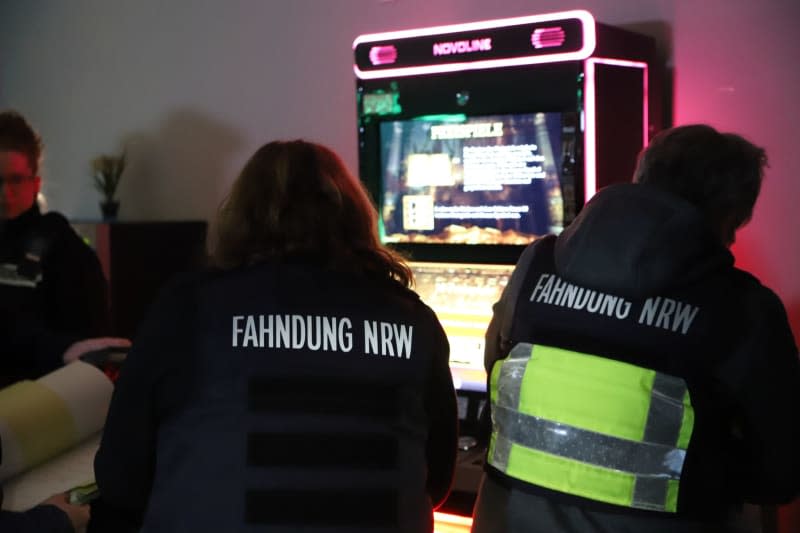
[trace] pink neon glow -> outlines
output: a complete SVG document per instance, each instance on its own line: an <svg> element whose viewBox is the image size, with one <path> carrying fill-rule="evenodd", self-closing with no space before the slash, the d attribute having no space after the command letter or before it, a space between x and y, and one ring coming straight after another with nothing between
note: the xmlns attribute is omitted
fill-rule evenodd
<svg viewBox="0 0 800 533"><path fill-rule="evenodd" d="M596 110L595 65L600 64L643 69L643 127L642 148L648 144L648 131L649 121L648 110L649 104L648 81L648 63L634 61L605 58L589 58L584 61L584 71L586 81L584 95L585 130L584 141L585 167L584 180L585 202L597 193L596 186L597 181Z"/></svg>
<svg viewBox="0 0 800 533"><path fill-rule="evenodd" d="M564 42L566 37L563 28L559 27L550 27L546 28L539 28L535 30L531 36L531 42L534 48L538 49L542 48L555 47L561 46Z"/></svg>
<svg viewBox="0 0 800 533"><path fill-rule="evenodd" d="M456 54L462 54L483 51L490 51L492 48L491 38L482 38L478 39L453 41L446 41L433 44L433 55L436 56Z"/></svg>
<svg viewBox="0 0 800 533"><path fill-rule="evenodd" d="M596 46L595 18L585 10L568 11L523 17L501 19L445 26L441 26L391 32L361 35L353 41L353 50L362 43L385 42L394 39L435 35L446 33L478 30L559 20L567 18L575 18L581 22L583 37L583 46L579 51L506 59L469 61L439 65L430 65L414 67L405 67L363 72L354 63L354 72L359 79L374 79L461 71L559 62L584 60L592 54Z"/></svg>
<svg viewBox="0 0 800 533"><path fill-rule="evenodd" d="M395 46L389 45L385 45L383 46L374 46L370 49L369 56L370 62L375 66L386 64L391 64L395 62L397 58L397 50Z"/></svg>

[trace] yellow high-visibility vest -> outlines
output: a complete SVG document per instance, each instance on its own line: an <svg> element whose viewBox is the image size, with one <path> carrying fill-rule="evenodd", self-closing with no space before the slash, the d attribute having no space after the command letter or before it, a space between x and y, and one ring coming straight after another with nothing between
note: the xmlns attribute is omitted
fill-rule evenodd
<svg viewBox="0 0 800 533"><path fill-rule="evenodd" d="M611 359L542 345L517 344L506 359L496 362L491 371L491 395L493 430L488 455L489 464L510 477L550 489L611 504L658 511L676 512L681 473L694 422L694 412L684 379Z"/></svg>

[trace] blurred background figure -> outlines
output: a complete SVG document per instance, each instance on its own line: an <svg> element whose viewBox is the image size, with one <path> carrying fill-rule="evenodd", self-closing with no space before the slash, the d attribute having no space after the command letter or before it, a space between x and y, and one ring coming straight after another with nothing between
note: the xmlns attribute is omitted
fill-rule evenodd
<svg viewBox="0 0 800 533"><path fill-rule="evenodd" d="M42 214L37 203L42 181L39 173L43 147L41 139L24 117L14 111L2 111L0 115L0 387L19 380L42 376L64 364L64 356L71 344L83 339L108 335L110 327L106 282L96 255L80 238L62 215L54 212Z"/></svg>

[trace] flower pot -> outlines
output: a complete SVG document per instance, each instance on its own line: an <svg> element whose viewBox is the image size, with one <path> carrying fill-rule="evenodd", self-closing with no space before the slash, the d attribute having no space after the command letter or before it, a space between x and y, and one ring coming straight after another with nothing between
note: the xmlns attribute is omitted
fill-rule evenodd
<svg viewBox="0 0 800 533"><path fill-rule="evenodd" d="M119 201L112 200L110 201L105 201L100 203L101 213L102 211L102 217L104 221L112 221L116 220L119 207Z"/></svg>

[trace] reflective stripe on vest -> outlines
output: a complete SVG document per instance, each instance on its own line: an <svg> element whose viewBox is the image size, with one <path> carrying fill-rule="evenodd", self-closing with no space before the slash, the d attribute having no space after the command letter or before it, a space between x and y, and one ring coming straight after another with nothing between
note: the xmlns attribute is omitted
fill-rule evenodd
<svg viewBox="0 0 800 533"><path fill-rule="evenodd" d="M488 457L489 464L510 477L558 491L612 504L675 513L681 472L694 421L694 411L683 379L615 360L541 345L517 344L506 359L496 362L491 373L491 394L493 430Z"/></svg>

